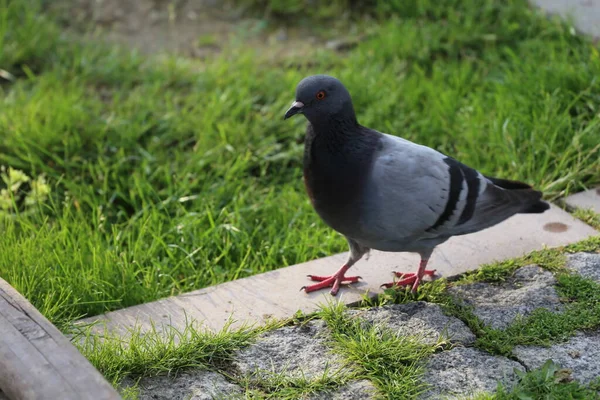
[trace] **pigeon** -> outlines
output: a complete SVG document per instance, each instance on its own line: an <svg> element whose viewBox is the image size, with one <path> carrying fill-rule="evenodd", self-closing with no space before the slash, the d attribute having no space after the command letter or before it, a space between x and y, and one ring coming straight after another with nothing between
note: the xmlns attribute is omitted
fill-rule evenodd
<svg viewBox="0 0 600 400"><path fill-rule="evenodd" d="M403 252L418 253L420 262L416 273L395 273L401 279L381 286L412 286L412 292L416 291L425 274L433 276L435 271L426 269L428 261L434 249L451 237L473 233L493 226L516 214L531 214L542 213L551 207L542 198L542 193L523 182L486 176L449 156L428 147L360 125L357 119L350 93L338 79L327 75L313 75L302 79L296 87L295 100L285 114L284 120L301 113L308 121L305 138L303 162L303 178L308 197L319 217L332 229L346 237L350 251L346 263L331 276L307 275L315 283L302 288L307 293L331 287L330 294L336 296L341 285L358 282L359 276L346 276L347 271L372 249L387 252Z"/></svg>

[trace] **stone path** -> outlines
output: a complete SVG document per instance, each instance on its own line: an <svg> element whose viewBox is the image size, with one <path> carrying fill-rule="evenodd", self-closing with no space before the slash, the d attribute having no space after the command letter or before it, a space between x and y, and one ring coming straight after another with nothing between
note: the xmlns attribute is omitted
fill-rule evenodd
<svg viewBox="0 0 600 400"><path fill-rule="evenodd" d="M495 329L504 329L514 320L517 315L528 316L534 309L543 308L553 311L560 311L562 306L554 287L556 281L551 273L535 265L522 267L502 285L495 285L487 283L477 283L450 288L450 291L458 301L474 308L474 314L478 317L487 325Z"/></svg>
<svg viewBox="0 0 600 400"><path fill-rule="evenodd" d="M199 370L201 371L191 371L181 374L176 377L162 376L142 380L138 385L142 388L138 398L140 400L158 400L162 399L167 400L207 400L220 399L226 397L232 397L243 394L242 388L229 382L224 376L216 372ZM123 386L130 386L133 382L128 382Z"/></svg>
<svg viewBox="0 0 600 400"><path fill-rule="evenodd" d="M515 346L512 359L491 354L474 347L475 336L463 321L445 314L439 305L423 302L411 303L363 309L349 309L346 314L353 318L360 318L363 324L388 328L398 335L417 335L426 343L434 343L441 339L447 339L451 345L427 358L423 379L430 387L420 398L462 398L483 392L494 392L499 381L509 388L518 382L517 370L525 371L541 367L548 358L573 371L571 377L585 385L600 377L600 330L578 332L567 341L547 348L534 346ZM351 368L331 349L329 328L324 321L314 320L300 326L288 326L265 333L256 343L238 352L231 366L231 376L227 378L215 372L198 371L185 373L176 378L159 377L140 381L141 399L192 399L235 398L244 394L244 389L230 382L241 379L251 383L274 374L284 373L291 376L313 379L323 376L326 370L331 374L351 374ZM554 288L556 282L551 273L534 265L519 268L509 279L501 283L476 283L457 286L449 290L456 301L471 306L473 311L487 326L504 329L517 318L528 315L535 309L542 307L554 312L560 312L563 308ZM325 392L315 395L310 399L378 399L377 388L369 381L363 379L354 381L332 392ZM578 253L568 256L568 268L600 283L600 254Z"/></svg>
<svg viewBox="0 0 600 400"><path fill-rule="evenodd" d="M520 363L501 356L494 356L474 348L464 348L460 347L433 355L427 364L427 371L424 377L424 381L431 385L431 389L423 394L422 398L426 399L449 398L462 398L484 392L494 392L499 382L508 387L514 386L518 381L518 377L515 372L515 368L524 372L525 368Z"/></svg>
<svg viewBox="0 0 600 400"><path fill-rule="evenodd" d="M598 268L598 260L599 256L597 254L577 253L578 254L569 255L567 258L567 267L572 270L578 273L584 277L590 279L600 282L600 268Z"/></svg>
<svg viewBox="0 0 600 400"><path fill-rule="evenodd" d="M563 367L571 370L573 378L584 384L588 384L593 380L600 377L600 329L593 332L587 333L579 333L567 342L554 345L548 348L535 346L515 346L514 355L529 369L533 369L541 367L547 359L551 359Z"/></svg>
<svg viewBox="0 0 600 400"><path fill-rule="evenodd" d="M365 321L376 326L383 326L399 335L407 336L417 332L423 336L423 343L434 344L441 339L446 339L453 343L468 345L474 344L475 336L462 321L455 318L446 316L439 305L423 302L412 302L412 303L379 307L366 310L348 310L349 314L361 318Z"/></svg>
<svg viewBox="0 0 600 400"><path fill-rule="evenodd" d="M252 379L259 379L270 374L284 373L289 376L296 377L302 376L308 379L316 378L323 375L327 370L343 373L343 360L330 349L325 343L329 338L327 325L322 321L311 321L306 324L281 328L267 333L255 344L239 352L236 357L233 366L239 373Z"/></svg>

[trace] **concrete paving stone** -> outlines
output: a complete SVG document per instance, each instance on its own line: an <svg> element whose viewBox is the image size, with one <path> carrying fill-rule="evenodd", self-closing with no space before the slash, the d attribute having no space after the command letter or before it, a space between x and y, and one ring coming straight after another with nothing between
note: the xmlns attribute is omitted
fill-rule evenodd
<svg viewBox="0 0 600 400"><path fill-rule="evenodd" d="M456 343L468 345L474 343L476 337L463 322L456 318L445 315L439 305L425 302L410 302L412 303L389 305L362 310L347 310L350 315L359 317L372 324L385 326L401 336L412 335L423 336L423 343L434 344L442 337Z"/></svg>
<svg viewBox="0 0 600 400"><path fill-rule="evenodd" d="M567 267L572 270L578 273L585 278L594 280L600 283L600 254L596 253L589 253L581 252L573 254L567 256Z"/></svg>
<svg viewBox="0 0 600 400"><path fill-rule="evenodd" d="M287 318L297 311L312 312L333 299L326 290L307 294L299 291L300 287L308 283L306 274L329 274L335 272L346 259L347 253L337 255L308 262L233 281L210 287L82 320L80 323L101 322L95 329L99 333L105 328L118 334L127 335L130 328L137 324L143 330L152 329L151 321L157 326L170 325L181 331L193 319L206 328L215 331L221 330L232 317L235 322L231 327L237 327L249 323L263 323L269 318ZM449 277L477 268L483 264L517 257L542 248L560 246L579 241L599 233L558 207L552 206L550 210L542 214L517 215L498 225L477 233L453 238L437 248L430 260L430 267L437 270L439 275ZM419 259L417 255L406 253L389 253L373 251L370 259L359 261L349 272L363 277L360 283L342 288L334 301L349 304L360 300L367 290L371 293L381 292L380 285L392 280L391 270L416 271Z"/></svg>
<svg viewBox="0 0 600 400"><path fill-rule="evenodd" d="M574 208L587 209L591 209L597 213L600 213L600 187L591 189L568 196L564 201L570 207ZM600 0L598 0L599 6L600 4ZM600 27L600 23L598 23L599 28Z"/></svg>
<svg viewBox="0 0 600 400"><path fill-rule="evenodd" d="M343 361L341 357L333 353L327 343L329 331L325 323L319 320L313 320L305 324L280 328L266 333L253 344L237 352L234 358L233 364L239 374L248 377L256 376L258 378L271 376L277 374L284 373L289 376L296 377L304 376L308 379L322 377L326 370L329 374L344 373Z"/></svg>
<svg viewBox="0 0 600 400"><path fill-rule="evenodd" d="M469 306L474 307L473 312L478 317L487 325L496 329L505 329L518 315L527 316L535 309L544 308L554 312L561 311L563 307L554 287L556 280L551 273L535 265L530 265L518 269L514 275L501 284L494 284L482 282L452 287L448 290L456 299Z"/></svg>
<svg viewBox="0 0 600 400"><path fill-rule="evenodd" d="M563 368L569 368L572 372L571 376L576 380L583 384L588 384L600 376L600 329L590 333L579 333L571 338L566 342L553 345L550 347L526 346L516 346L513 351L513 355L530 370L540 368L549 358L557 363Z"/></svg>
<svg viewBox="0 0 600 400"><path fill-rule="evenodd" d="M495 392L499 382L509 388L518 383L518 377L513 370L517 369L522 371L526 370L522 365L505 357L495 356L474 348L457 347L451 350L438 353L433 355L428 359L423 380L432 387L421 396L422 399L461 398L484 392Z"/></svg>
<svg viewBox="0 0 600 400"><path fill-rule="evenodd" d="M369 400L379 398L377 396L378 392L376 387L368 380L357 381L351 382L344 386L333 391L321 392L310 398L310 400Z"/></svg>
<svg viewBox="0 0 600 400"><path fill-rule="evenodd" d="M549 14L559 15L564 19L571 18L577 30L583 33L591 36L595 38L600 38L600 0L530 0L534 5L540 8Z"/></svg>
<svg viewBox="0 0 600 400"><path fill-rule="evenodd" d="M139 393L138 400L199 400L232 399L243 398L243 389L239 386L229 382L224 376L216 372L201 370L193 370L174 376L160 376L144 378L138 383ZM129 386L134 384L131 381L124 384L123 386Z"/></svg>

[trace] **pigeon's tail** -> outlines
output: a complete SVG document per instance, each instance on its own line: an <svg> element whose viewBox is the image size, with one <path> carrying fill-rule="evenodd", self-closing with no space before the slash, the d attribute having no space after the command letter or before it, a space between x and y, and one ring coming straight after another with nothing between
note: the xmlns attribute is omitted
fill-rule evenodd
<svg viewBox="0 0 600 400"><path fill-rule="evenodd" d="M531 186L523 182L496 178L486 176L487 179L491 181L495 185L510 192L512 197L517 197L523 205L523 209L517 213L527 214L542 213L549 209L550 205L546 202L542 200L542 193L533 189Z"/></svg>
<svg viewBox="0 0 600 400"><path fill-rule="evenodd" d="M531 214L542 213L549 209L551 207L550 206L547 202L540 200L539 201L528 207L519 213L526 214Z"/></svg>
<svg viewBox="0 0 600 400"><path fill-rule="evenodd" d="M504 179L484 176L495 185L501 188L510 190L519 189L532 189L532 187L525 183L518 181Z"/></svg>

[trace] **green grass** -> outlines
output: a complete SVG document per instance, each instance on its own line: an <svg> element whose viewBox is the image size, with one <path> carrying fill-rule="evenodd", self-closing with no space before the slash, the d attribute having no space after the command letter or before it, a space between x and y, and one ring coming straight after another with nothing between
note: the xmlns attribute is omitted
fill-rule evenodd
<svg viewBox="0 0 600 400"><path fill-rule="evenodd" d="M310 379L303 376L290 377L285 370L277 373L261 370L259 374L244 376L238 375L231 364L236 351L253 343L260 334L291 323L303 323L297 319L275 321L259 327L243 327L232 329L229 323L218 333L198 328L192 320L180 331L172 327L154 328L144 332L138 327L132 327L125 336L107 332L92 334L86 325L75 332L72 340L85 357L120 391L124 398L137 399L139 395L138 380L166 374L175 378L181 372L195 369L217 371L242 388L246 399L295 399L312 394L333 390L347 383L355 375L326 369L322 375Z"/></svg>
<svg viewBox="0 0 600 400"><path fill-rule="evenodd" d="M433 9L431 2L427 1L416 3L410 2L369 0L365 1L347 0L334 0L317 7L309 0L228 0L231 4L244 10L248 13L266 17L276 23L283 21L295 24L307 24L311 22L338 23L351 19L355 19L366 14L373 17L381 17L391 12L398 13L402 15L417 15L424 10Z"/></svg>
<svg viewBox="0 0 600 400"><path fill-rule="evenodd" d="M543 366L537 369L526 373L516 370L520 380L514 388L510 389L501 386L496 394L484 394L471 400L521 400L525 399L538 400L552 399L591 400L595 400L600 399L600 396L597 391L572 380L569 370L559 368L561 367L549 359Z"/></svg>
<svg viewBox="0 0 600 400"><path fill-rule="evenodd" d="M361 123L437 148L489 174L521 179L542 188L550 199L600 181L598 125L600 54L586 38L572 34L568 27L531 10L525 1L408 1L388 3L387 18L369 23L372 36L344 55L318 48L303 59L262 62L261 52L235 45L203 63L175 58L156 59L63 35L52 17L37 10L35 1L0 0L0 67L12 80L0 79L0 165L25 172L30 180L0 196L0 275L24 295L52 321L61 325L77 317L94 315L347 250L345 241L322 223L309 205L301 180L303 120L282 121L282 114L293 98L295 84L306 74L326 72L341 78L352 92Z"/></svg>
<svg viewBox="0 0 600 400"><path fill-rule="evenodd" d="M436 344L430 345L424 344L418 336L400 336L381 326L365 326L360 319L350 317L346 314L344 305L337 304L324 307L319 314L327 323L332 332L333 345L352 365L356 365L359 370L358 375L368 379L389 399L407 399L416 398L425 391L427 387L420 379L424 370L423 361L444 344L443 340Z"/></svg>
<svg viewBox="0 0 600 400"><path fill-rule="evenodd" d="M576 209L573 213L574 216L591 226L600 231L600 214L595 213L592 209Z"/></svg>
<svg viewBox="0 0 600 400"><path fill-rule="evenodd" d="M552 249L535 252L520 259L484 267L474 273L466 275L458 284L476 281L501 282L519 267L530 264L536 264L553 272L557 280L557 293L565 305L564 312L554 313L544 309L535 310L530 316L519 318L504 330L492 329L483 325L467 308L446 298L450 310L460 316L478 336L476 346L491 353L510 356L515 345L530 345L547 346L567 339L577 331L600 327L600 284L572 273L564 268L565 260L564 254L580 251L600 252L600 237L593 237L582 242L560 249Z"/></svg>
<svg viewBox="0 0 600 400"><path fill-rule="evenodd" d="M121 336L106 332L102 334L92 334L85 326L74 335L73 341L85 357L127 398L136 399L139 394L137 385L140 379L161 375L177 376L181 372L193 369L218 371L243 389L245 399L296 399L335 391L353 380L369 379L386 398L415 398L428 387L420 380L424 369L423 360L447 343L442 339L436 344L423 344L419 336L399 336L381 326L365 326L359 319L349 317L343 304L331 304L324 307L314 315L274 322L257 328L242 327L232 330L228 324L218 333L198 329L191 321L181 332L171 327L142 332L139 328L133 327L128 334ZM327 321L332 336L327 344L347 361L344 368L338 370L326 369L322 375L309 378L305 376L290 376L285 369L277 372L261 371L248 375L242 375L230 364L236 351L253 343L260 334L288 324L301 324L316 317Z"/></svg>
<svg viewBox="0 0 600 400"><path fill-rule="evenodd" d="M260 376L249 376L238 378L231 378L244 390L244 399L273 399L292 400L302 398L309 398L309 396L318 394L322 396L325 393L333 393L339 388L348 382L353 376L330 371L326 369L322 375L310 379L304 376L294 377L289 375L284 371L267 375L262 370Z"/></svg>
<svg viewBox="0 0 600 400"><path fill-rule="evenodd" d="M481 330L476 345L481 348L496 354L510 355L515 345L530 345L547 346L567 339L577 331L591 329L600 326L600 284L577 276L572 276L565 274L559 274L557 290L560 297L564 298L568 303L564 312L558 314L542 309L535 310L532 314L525 318L518 319L505 330L496 330L485 327Z"/></svg>
<svg viewBox="0 0 600 400"><path fill-rule="evenodd" d="M85 357L110 381L117 386L126 378L134 380L144 377L150 377L158 375L176 375L181 371L188 369L199 369L222 370L227 368L235 351L250 344L260 333L281 326L275 323L256 328L242 327L233 330L228 323L221 331L214 333L208 330L200 329L190 322L183 330L179 331L172 327L156 328L142 332L139 327L132 327L127 335L121 336L108 332L101 334L92 334L87 329L83 329L73 336L73 341Z"/></svg>

